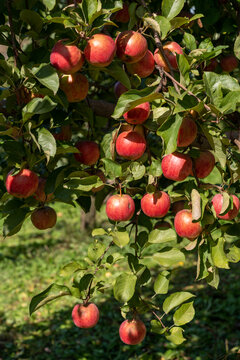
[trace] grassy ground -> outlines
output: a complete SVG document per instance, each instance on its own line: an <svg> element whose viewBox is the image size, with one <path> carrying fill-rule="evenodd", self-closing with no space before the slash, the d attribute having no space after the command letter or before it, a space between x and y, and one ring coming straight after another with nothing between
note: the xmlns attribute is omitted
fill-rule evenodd
<svg viewBox="0 0 240 360"><path fill-rule="evenodd" d="M80 232L80 220L79 209L61 205L55 207L58 212L58 224L53 230L45 232L36 231L28 221L18 235L0 242L0 360L20 359L49 360L96 360L107 359L124 360L209 360L240 359L240 299L239 295L240 279L239 265L232 266L232 271L221 271L221 284L218 292L203 283L193 283L195 272L194 261L190 261L187 268L180 268L174 272L171 280L173 292L182 287L195 292L198 296L195 302L196 314L194 319L186 328L185 335L188 341L180 346L176 346L169 343L162 337L148 332L147 336L142 345L130 347L121 343L118 334L118 327L122 320L118 306L109 293L97 301L101 315L99 323L94 329L82 330L74 326L71 319L71 312L75 299L64 298L40 309L30 318L28 312L29 301L34 294L44 289L51 283L56 280L56 274L62 265L72 260L76 260L86 254L87 246L91 240L89 236ZM146 316L144 320L148 328L150 319ZM101 217L98 222L103 222Z"/></svg>

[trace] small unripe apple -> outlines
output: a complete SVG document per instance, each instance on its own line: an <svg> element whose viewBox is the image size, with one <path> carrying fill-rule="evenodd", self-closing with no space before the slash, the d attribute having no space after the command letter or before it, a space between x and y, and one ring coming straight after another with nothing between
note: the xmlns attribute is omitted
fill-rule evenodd
<svg viewBox="0 0 240 360"><path fill-rule="evenodd" d="M69 102L77 102L82 100L85 99L88 93L89 88L89 84L87 78L83 75L79 73L74 74L62 76L60 80L60 87L64 92Z"/></svg>
<svg viewBox="0 0 240 360"><path fill-rule="evenodd" d="M184 209L176 213L176 215L174 221L174 226L177 233L180 237L185 237L191 240L192 240L199 236L203 230L200 223L198 222L192 222L192 214L191 210L185 209Z"/></svg>
<svg viewBox="0 0 240 360"><path fill-rule="evenodd" d="M53 135L56 140L63 141L70 141L70 140L72 136L72 131L70 125L64 125L59 128L58 128L56 133L53 133Z"/></svg>
<svg viewBox="0 0 240 360"><path fill-rule="evenodd" d="M147 120L150 114L150 106L149 102L146 102L139 105L125 113L124 114L123 116L126 121L130 124L141 124Z"/></svg>
<svg viewBox="0 0 240 360"><path fill-rule="evenodd" d="M37 229L42 230L43 230L54 227L56 223L57 219L57 215L54 209L48 206L45 206L38 209L35 209L31 215L31 219L32 223Z"/></svg>
<svg viewBox="0 0 240 360"><path fill-rule="evenodd" d="M121 82L117 81L114 86L114 93L116 97L117 98L118 98L124 93L127 91L129 90L121 83Z"/></svg>
<svg viewBox="0 0 240 360"><path fill-rule="evenodd" d="M59 71L65 74L72 74L80 70L84 62L84 58L83 54L79 48L77 46L73 45L64 45L60 39L54 46L51 53L50 57L50 61L52 65L53 66Z"/></svg>
<svg viewBox="0 0 240 360"><path fill-rule="evenodd" d="M211 59L208 65L204 67L203 71L211 71L211 72L215 71L216 67L217 69L218 64L217 60L214 58L212 59Z"/></svg>
<svg viewBox="0 0 240 360"><path fill-rule="evenodd" d="M171 228L171 227L170 223L169 223L165 221L159 221L154 225L154 229L167 229Z"/></svg>
<svg viewBox="0 0 240 360"><path fill-rule="evenodd" d="M134 319L132 320L126 320L121 323L119 330L119 334L122 341L126 344L131 345L135 345L141 343L144 339L146 335L146 328L144 323L139 319Z"/></svg>
<svg viewBox="0 0 240 360"><path fill-rule="evenodd" d="M219 215L221 211L223 202L223 195L221 194L217 194L213 197L212 202L217 217L224 220L231 220L235 218L238 214L240 207L240 202L237 196L233 195L229 195L232 197L233 203L233 209L228 211L225 215Z"/></svg>
<svg viewBox="0 0 240 360"><path fill-rule="evenodd" d="M143 58L147 51L147 42L145 38L138 32L136 32L132 30L128 30L123 32L119 34L116 40L117 51L116 52L117 56L124 62L129 63L133 63L137 62Z"/></svg>
<svg viewBox="0 0 240 360"><path fill-rule="evenodd" d="M176 54L183 54L183 53L182 49L178 43L174 42L167 42L163 47L164 52L171 66L174 70L177 70L178 68L177 60L176 58ZM156 49L154 53L154 59L157 65L161 67L166 71L169 72L170 70L162 55L161 54L159 49Z"/></svg>
<svg viewBox="0 0 240 360"><path fill-rule="evenodd" d="M106 213L109 219L113 221L126 221L131 219L135 211L135 204L133 200L130 196L125 194L121 195L117 194L112 196L107 200L106 209Z"/></svg>
<svg viewBox="0 0 240 360"><path fill-rule="evenodd" d="M183 201L176 201L178 202L174 202L172 205L172 211L174 214L178 214L176 213L184 209L185 205L185 202Z"/></svg>
<svg viewBox="0 0 240 360"><path fill-rule="evenodd" d="M80 304L75 305L72 312L72 318L75 325L80 328L91 328L95 326L98 323L99 319L99 312L98 308L95 304L91 303L90 303L86 305Z"/></svg>
<svg viewBox="0 0 240 360"><path fill-rule="evenodd" d="M181 125L179 129L177 140L177 146L180 147L184 147L190 145L195 139L197 135L197 126L195 122L190 116L186 116L183 120Z"/></svg>
<svg viewBox="0 0 240 360"><path fill-rule="evenodd" d="M171 203L168 194L162 191L156 191L158 192L145 194L141 200L141 208L145 215L152 217L161 218L165 216L168 212L170 208Z"/></svg>
<svg viewBox="0 0 240 360"><path fill-rule="evenodd" d="M129 10L128 4L127 3L123 3L123 8L115 13L114 13L112 18L115 22L124 23L128 23L130 19Z"/></svg>
<svg viewBox="0 0 240 360"><path fill-rule="evenodd" d="M164 156L162 160L162 169L163 175L167 178L171 180L178 181L182 181L191 174L192 170L192 161L189 155L180 153L178 152L174 152L174 153Z"/></svg>
<svg viewBox="0 0 240 360"><path fill-rule="evenodd" d="M127 69L130 74L136 74L141 78L145 78L151 75L155 68L155 63L153 55L151 51L149 50L148 49L145 55L144 55L142 59L137 62L131 64L127 64Z"/></svg>
<svg viewBox="0 0 240 360"><path fill-rule="evenodd" d="M117 137L116 144L116 150L119 156L120 156L126 159L133 160L139 159L144 153L146 149L146 141L144 137L137 132L135 131L124 131Z"/></svg>
<svg viewBox="0 0 240 360"><path fill-rule="evenodd" d="M34 194L37 189L38 185L38 178L37 174L32 171L28 169L24 169L15 175L12 175L13 171L10 171L7 176L5 185L8 193L18 198L26 198Z"/></svg>
<svg viewBox="0 0 240 360"><path fill-rule="evenodd" d="M223 71L227 72L231 72L235 69L237 68L239 63L237 58L233 55L228 55L224 57L223 57L220 62L221 67Z"/></svg>
<svg viewBox="0 0 240 360"><path fill-rule="evenodd" d="M39 176L38 187L34 194L33 195L36 200L40 202L48 202L52 200L54 196L53 193L47 194L45 192L46 179Z"/></svg>
<svg viewBox="0 0 240 360"><path fill-rule="evenodd" d="M193 159L193 165L195 169L196 176L201 179L207 177L212 171L215 165L215 160L214 156L210 151L206 150L207 151L202 151L200 152L200 156L197 158Z"/></svg>
<svg viewBox="0 0 240 360"><path fill-rule="evenodd" d="M112 61L115 55L116 49L116 45L114 41L110 36L103 34L99 33L101 34L96 34L94 35L89 39L84 51L84 54L87 61L91 64L97 67L107 67Z"/></svg>
<svg viewBox="0 0 240 360"><path fill-rule="evenodd" d="M74 156L77 161L85 165L94 165L98 160L100 156L100 152L98 144L92 141L81 141L76 144L76 148L78 149L80 153L74 153Z"/></svg>

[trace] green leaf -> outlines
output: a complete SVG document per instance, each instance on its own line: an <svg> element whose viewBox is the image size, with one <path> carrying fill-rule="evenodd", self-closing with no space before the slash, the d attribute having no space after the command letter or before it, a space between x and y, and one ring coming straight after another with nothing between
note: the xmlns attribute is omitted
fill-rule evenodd
<svg viewBox="0 0 240 360"><path fill-rule="evenodd" d="M94 242L94 243L89 245L88 250L88 255L89 259L95 262L102 256L105 250L105 245L99 242Z"/></svg>
<svg viewBox="0 0 240 360"><path fill-rule="evenodd" d="M176 310L173 316L173 320L175 325L180 326L185 324L189 322L194 318L195 312L193 305L193 302L192 302L181 305L181 306Z"/></svg>
<svg viewBox="0 0 240 360"><path fill-rule="evenodd" d="M219 106L219 110L224 114L228 114L233 112L236 111L236 107L239 106L240 102L240 91L232 91L226 95L221 101L220 105Z"/></svg>
<svg viewBox="0 0 240 360"><path fill-rule="evenodd" d="M45 128L42 128L38 130L38 142L40 145L48 161L49 161L50 157L54 157L56 153L56 141L52 134Z"/></svg>
<svg viewBox="0 0 240 360"><path fill-rule="evenodd" d="M216 267L220 268L229 269L228 260L228 259L224 251L224 242L225 242L223 238L221 238L215 243L211 242L211 254L213 263Z"/></svg>
<svg viewBox="0 0 240 360"><path fill-rule="evenodd" d="M155 17L155 19L158 23L160 28L161 39L164 40L171 28L171 25L169 21L166 17L162 16L159 16L159 15Z"/></svg>
<svg viewBox="0 0 240 360"><path fill-rule="evenodd" d="M133 176L134 180L138 180L142 178L145 174L145 166L137 162L132 162L130 165L130 170Z"/></svg>
<svg viewBox="0 0 240 360"><path fill-rule="evenodd" d="M93 229L92 234L93 237L98 236L102 236L108 233L102 228L95 228L97 229Z"/></svg>
<svg viewBox="0 0 240 360"><path fill-rule="evenodd" d="M176 150L177 146L177 138L179 129L182 123L182 118L178 113L176 116L172 116L168 118L158 130L157 133L158 136L161 136L164 142L165 152L165 154L169 154L174 152Z"/></svg>
<svg viewBox="0 0 240 360"><path fill-rule="evenodd" d="M240 35L238 35L234 43L234 53L236 57L240 60Z"/></svg>
<svg viewBox="0 0 240 360"><path fill-rule="evenodd" d="M190 50L194 50L198 47L197 46L195 37L191 34L186 32L184 33L183 42L188 49Z"/></svg>
<svg viewBox="0 0 240 360"><path fill-rule="evenodd" d="M53 101L47 96L43 97L45 98L35 98L30 101L22 110L23 121L25 121L32 117L35 114L42 114L47 113L51 111L56 107L57 103Z"/></svg>
<svg viewBox="0 0 240 360"><path fill-rule="evenodd" d="M63 285L60 285L53 283L45 290L32 298L29 308L30 315L41 307L50 302L60 297L68 295L72 295L68 287Z"/></svg>
<svg viewBox="0 0 240 360"><path fill-rule="evenodd" d="M171 273L167 272L164 271L158 275L154 283L154 290L156 294L166 294L168 293L169 283L169 279L166 277Z"/></svg>
<svg viewBox="0 0 240 360"><path fill-rule="evenodd" d="M185 256L179 249L173 248L172 249L167 251L155 253L153 256L153 259L163 266L169 266L176 265L180 262L184 262L185 260Z"/></svg>
<svg viewBox="0 0 240 360"><path fill-rule="evenodd" d="M117 61L113 61L107 68L101 68L101 70L113 77L115 79L119 81L126 87L129 89L131 89L131 84L127 74L126 73Z"/></svg>
<svg viewBox="0 0 240 360"><path fill-rule="evenodd" d="M95 187L97 187L103 185L103 183L99 178L99 177L95 175L91 175L93 176L90 176L82 178L77 178L77 177L70 180L66 183L66 186L72 189L79 190L87 192L91 190Z"/></svg>
<svg viewBox="0 0 240 360"><path fill-rule="evenodd" d="M56 4L56 0L40 0L48 9L49 10L51 11L55 6Z"/></svg>
<svg viewBox="0 0 240 360"><path fill-rule="evenodd" d="M136 9L138 5L136 2L130 2L130 6L129 4L128 8L130 19L130 21L128 23L128 30L130 30L136 25L137 21L136 13Z"/></svg>
<svg viewBox="0 0 240 360"><path fill-rule="evenodd" d="M240 261L240 248L236 247L237 246L232 246L229 250L228 254L227 252L227 257L230 262L236 263Z"/></svg>
<svg viewBox="0 0 240 360"><path fill-rule="evenodd" d="M162 335L160 334L164 334L168 329L165 327L164 329L163 327L160 322L161 321L156 320L152 320L151 323L151 332L153 332Z"/></svg>
<svg viewBox="0 0 240 360"><path fill-rule="evenodd" d="M177 16L183 8L185 0L163 0L162 3L162 15L166 17L166 18L170 20Z"/></svg>
<svg viewBox="0 0 240 360"><path fill-rule="evenodd" d="M120 164L112 160L107 158L104 158L100 160L104 163L105 171L106 175L109 175L111 177L115 177L113 178L120 177L122 174L122 168Z"/></svg>
<svg viewBox="0 0 240 360"><path fill-rule="evenodd" d="M118 231L113 231L108 235L111 235L115 244L121 248L125 246L129 243L130 240L128 232L124 229L120 229L120 227Z"/></svg>
<svg viewBox="0 0 240 360"><path fill-rule="evenodd" d="M171 241L177 241L177 237L176 232L172 229L155 229L151 231L149 235L148 242L153 244L156 243L163 243Z"/></svg>
<svg viewBox="0 0 240 360"><path fill-rule="evenodd" d="M174 327L170 329L170 334L169 336L166 332L166 336L167 340L168 340L177 345L179 345L183 343L186 339L183 336L183 329L179 327Z"/></svg>
<svg viewBox="0 0 240 360"><path fill-rule="evenodd" d="M78 270L83 270L87 269L88 263L82 260L80 260L80 262L73 261L63 266L59 273L61 277L62 276L70 276Z"/></svg>
<svg viewBox="0 0 240 360"><path fill-rule="evenodd" d="M46 87L54 92L54 94L56 94L58 90L59 86L59 78L56 69L51 66L51 65L42 63L38 68L34 68L33 67L32 72L39 82Z"/></svg>
<svg viewBox="0 0 240 360"><path fill-rule="evenodd" d="M214 265L214 267L212 267L211 272L209 268L209 274L206 278L206 280L208 284L216 289L217 289L219 284L220 278L219 279L218 267L217 269Z"/></svg>
<svg viewBox="0 0 240 360"><path fill-rule="evenodd" d="M124 303L130 300L134 294L137 278L135 275L127 273L123 273L117 277L114 287L113 292L114 292L114 296L119 302L123 302Z"/></svg>
<svg viewBox="0 0 240 360"><path fill-rule="evenodd" d="M195 297L196 296L190 293L191 292L187 292L181 291L183 292L176 292L167 297L164 301L163 306L163 310L166 314L170 312L171 310L180 305L188 300L193 297Z"/></svg>
<svg viewBox="0 0 240 360"><path fill-rule="evenodd" d="M158 177L162 175L161 161L160 160L152 159L152 162L149 168L148 173L150 175L155 176L153 177Z"/></svg>
<svg viewBox="0 0 240 360"><path fill-rule="evenodd" d="M40 33L42 29L43 23L43 21L40 15L36 12L31 10L25 9L20 12L20 19L30 25L33 30L37 33Z"/></svg>
<svg viewBox="0 0 240 360"><path fill-rule="evenodd" d="M3 225L3 236L11 236L15 234L20 230L25 219L29 210L28 209L16 208L14 212L14 213L9 214L5 219Z"/></svg>
<svg viewBox="0 0 240 360"><path fill-rule="evenodd" d="M180 82L184 84L184 83L188 85L190 81L189 75L190 71L190 66L186 57L184 54L180 54L178 55L177 56L177 60L178 66L180 73L181 77L180 78Z"/></svg>
<svg viewBox="0 0 240 360"><path fill-rule="evenodd" d="M91 25L96 18L101 15L102 12L101 11L102 7L101 2L100 0L83 0L81 6L88 20L89 25Z"/></svg>

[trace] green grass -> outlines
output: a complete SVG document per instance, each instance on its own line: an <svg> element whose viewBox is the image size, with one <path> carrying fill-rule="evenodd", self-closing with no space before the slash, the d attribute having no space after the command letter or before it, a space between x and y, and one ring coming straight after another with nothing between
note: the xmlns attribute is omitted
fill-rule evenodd
<svg viewBox="0 0 240 360"><path fill-rule="evenodd" d="M240 299L239 295L240 279L240 266L236 264L231 267L231 271L222 271L219 290L217 291L202 283L194 283L195 269L195 259L189 260L187 268L180 267L173 271L171 279L171 291L177 291L183 287L187 290L192 291L198 295L195 301L196 315L193 321L185 327L185 336L188 340L180 346L176 346L168 342L161 336L148 332L145 340L142 345L130 347L125 345L119 340L118 329L122 320L118 304L109 292L96 299L101 315L99 323L94 329L82 330L75 327L71 319L71 310L77 301L73 298L64 298L54 302L38 310L30 319L28 309L31 297L44 289L58 278L57 272L62 266L70 261L79 259L87 254L87 245L92 241L89 235L80 231L80 210L62 204L54 206L59 215L57 225L53 230L43 232L35 230L28 220L19 234L0 241L0 360L20 359L49 360L96 360L107 359L124 360L128 359L149 360L205 360L238 359L240 352L239 342L240 336ZM144 320L149 330L150 319L149 315L144 315ZM103 220L103 216L98 217L99 225Z"/></svg>

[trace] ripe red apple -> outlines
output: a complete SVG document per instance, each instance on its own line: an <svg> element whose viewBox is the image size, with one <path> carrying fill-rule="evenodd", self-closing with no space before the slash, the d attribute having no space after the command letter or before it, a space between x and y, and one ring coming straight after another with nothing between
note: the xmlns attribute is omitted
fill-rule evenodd
<svg viewBox="0 0 240 360"><path fill-rule="evenodd" d="M34 194L33 195L36 200L40 202L48 202L52 200L54 196L53 193L47 194L45 192L46 179L39 176L38 187Z"/></svg>
<svg viewBox="0 0 240 360"><path fill-rule="evenodd" d="M117 138L116 143L116 150L119 156L121 156L126 159L133 160L139 159L144 153L146 149L146 141L144 137L137 132L133 131L129 130L131 131L125 131L121 133L120 134Z"/></svg>
<svg viewBox="0 0 240 360"><path fill-rule="evenodd" d="M66 94L68 102L77 102L82 100L85 99L88 93L89 88L89 84L87 78L83 75L79 73L75 73L77 74L67 75L63 75L60 80L60 87L64 92Z"/></svg>
<svg viewBox="0 0 240 360"><path fill-rule="evenodd" d="M176 58L176 54L183 54L183 53L182 49L178 43L174 42L168 42L163 46L164 52L171 66L174 70L178 70L178 66ZM169 72L170 70L164 59L161 54L159 50L160 49L156 49L154 53L154 59L157 65L158 65L164 69L165 71Z"/></svg>
<svg viewBox="0 0 240 360"><path fill-rule="evenodd" d="M56 223L57 219L57 215L54 209L48 206L45 206L34 210L32 214L31 215L31 219L32 223L37 229L42 230L43 230L54 227Z"/></svg>
<svg viewBox="0 0 240 360"><path fill-rule="evenodd" d="M80 153L74 153L75 159L79 162L85 165L94 165L98 160L100 156L100 152L98 144L92 141L81 141L76 144L76 148L78 149Z"/></svg>
<svg viewBox="0 0 240 360"><path fill-rule="evenodd" d="M134 30L128 30L130 31L125 31L119 34L116 40L117 51L116 52L117 56L124 62L129 63L133 63L137 62L143 58L147 51L147 42L145 38L138 32L132 31Z"/></svg>
<svg viewBox="0 0 240 360"><path fill-rule="evenodd" d="M131 345L135 345L141 343L144 339L146 335L146 328L144 323L139 319L134 319L132 320L126 320L121 323L119 330L119 334L122 341L126 344Z"/></svg>
<svg viewBox="0 0 240 360"><path fill-rule="evenodd" d="M172 211L174 214L178 214L176 213L184 209L185 203L184 201L176 201L178 202L174 202L172 205Z"/></svg>
<svg viewBox="0 0 240 360"><path fill-rule="evenodd" d="M183 181L186 177L190 175L192 171L192 161L189 155L180 153L178 152L174 152L174 153L164 156L162 160L162 167L163 175L167 178L176 181Z"/></svg>
<svg viewBox="0 0 240 360"><path fill-rule="evenodd" d="M121 126L120 131L120 133L128 131L133 131L138 133L139 134L143 137L145 137L144 128L142 125L135 125L123 123Z"/></svg>
<svg viewBox="0 0 240 360"><path fill-rule="evenodd" d="M7 176L5 185L8 193L18 198L26 198L34 194L37 189L38 185L38 178L37 174L32 171L28 169L24 169L15 175L12 175L13 171L13 170L9 172Z"/></svg>
<svg viewBox="0 0 240 360"><path fill-rule="evenodd" d="M213 155L210 151L206 150L207 151L202 151L200 152L200 156L197 158L193 159L193 165L195 169L196 175L197 177L201 179L206 177L210 174L213 169L215 165L215 159Z"/></svg>
<svg viewBox="0 0 240 360"><path fill-rule="evenodd" d="M185 209L183 209L176 214L174 221L174 226L177 233L180 237L185 237L191 240L192 240L199 236L202 231L201 223L197 222L193 223L192 220L192 214L191 210Z"/></svg>
<svg viewBox="0 0 240 360"><path fill-rule="evenodd" d="M235 69L237 68L239 63L237 58L233 55L228 55L224 57L223 57L220 62L221 67L223 71L227 72L231 72Z"/></svg>
<svg viewBox="0 0 240 360"><path fill-rule="evenodd" d="M123 195L117 195L119 194L111 196L107 201L106 206L106 213L109 219L113 221L126 221L131 219L135 211L135 204L133 200L130 196L125 194Z"/></svg>
<svg viewBox="0 0 240 360"><path fill-rule="evenodd" d="M216 216L221 219L227 220L231 220L235 218L238 214L240 207L240 202L237 196L233 195L229 195L232 197L233 201L233 209L228 211L225 215L219 215L221 211L223 202L223 195L221 194L217 194L213 197L212 202L213 206L216 213Z"/></svg>
<svg viewBox="0 0 240 360"><path fill-rule="evenodd" d="M123 85L123 84L118 81L117 81L114 86L114 93L116 97L117 98L118 98L124 93L129 90Z"/></svg>
<svg viewBox="0 0 240 360"><path fill-rule="evenodd" d="M104 174L101 170L97 170L95 174L91 174L94 175L95 175L99 177L102 181L104 184L106 181L106 179ZM94 187L92 188L92 192L95 193L99 192L100 191L104 188L104 185L100 185L102 186Z"/></svg>
<svg viewBox="0 0 240 360"><path fill-rule="evenodd" d="M112 61L115 55L116 49L116 45L114 41L110 36L103 34L96 34L91 37L86 46L84 52L85 57L88 62L93 65L97 67L107 67Z"/></svg>
<svg viewBox="0 0 240 360"><path fill-rule="evenodd" d="M53 133L53 135L56 140L63 141L70 141L70 140L72 136L72 131L70 125L64 125L59 128L58 128L56 133Z"/></svg>
<svg viewBox="0 0 240 360"><path fill-rule="evenodd" d="M143 103L130 110L123 115L124 119L130 124L141 124L147 120L150 114L150 103L148 102L144 102L146 103Z"/></svg>
<svg viewBox="0 0 240 360"><path fill-rule="evenodd" d="M171 227L170 223L169 223L165 221L159 221L155 224L154 229L166 229L171 228Z"/></svg>
<svg viewBox="0 0 240 360"><path fill-rule="evenodd" d="M99 312L98 308L95 304L91 303L90 303L86 305L80 304L75 305L73 309L72 314L73 321L76 326L80 328L91 328L95 326L98 323L99 319Z"/></svg>
<svg viewBox="0 0 240 360"><path fill-rule="evenodd" d="M177 140L177 146L180 147L184 147L190 145L195 139L197 135L197 126L195 122L190 116L186 116L183 120L181 125L179 129Z"/></svg>
<svg viewBox="0 0 240 360"><path fill-rule="evenodd" d="M144 55L142 59L137 62L131 64L127 64L127 69L130 74L136 74L141 78L145 78L151 75L155 68L155 63L153 55L151 51L149 50L148 49L145 55Z"/></svg>
<svg viewBox="0 0 240 360"><path fill-rule="evenodd" d="M216 67L217 69L218 64L217 60L214 58L212 59L211 59L208 65L204 67L203 71L211 71L211 72L215 71Z"/></svg>
<svg viewBox="0 0 240 360"><path fill-rule="evenodd" d="M83 54L79 48L77 46L73 45L64 45L60 39L54 46L51 53L50 57L50 61L52 65L53 66L59 71L65 74L72 74L80 70L84 62L84 58Z"/></svg>
<svg viewBox="0 0 240 360"><path fill-rule="evenodd" d="M145 215L152 217L161 218L165 216L168 212L171 204L169 195L166 193L162 191L156 191L158 192L145 194L141 200L141 208Z"/></svg>
<svg viewBox="0 0 240 360"><path fill-rule="evenodd" d="M129 4L125 3L123 4L123 8L115 13L114 13L112 18L115 22L124 23L128 23L130 19L129 11L128 6L128 5Z"/></svg>

